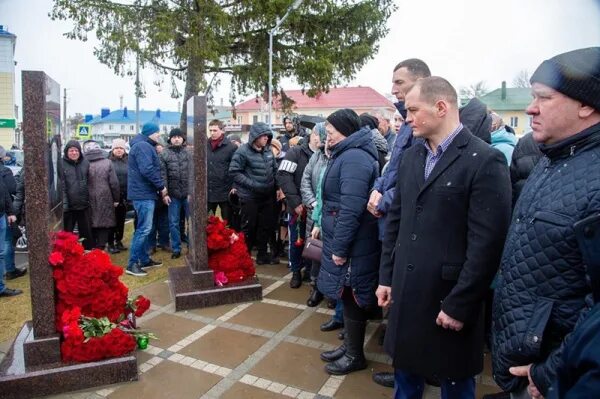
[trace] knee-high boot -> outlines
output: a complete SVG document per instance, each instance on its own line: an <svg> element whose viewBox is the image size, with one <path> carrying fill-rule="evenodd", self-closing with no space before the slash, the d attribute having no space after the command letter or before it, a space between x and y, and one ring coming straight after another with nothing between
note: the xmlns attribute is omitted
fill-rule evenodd
<svg viewBox="0 0 600 399"><path fill-rule="evenodd" d="M345 375L351 372L361 370L366 368L367 364L363 349L366 326L366 321L351 320L345 317L345 353L338 359L330 363L325 366L326 371L330 374L337 375Z"/></svg>

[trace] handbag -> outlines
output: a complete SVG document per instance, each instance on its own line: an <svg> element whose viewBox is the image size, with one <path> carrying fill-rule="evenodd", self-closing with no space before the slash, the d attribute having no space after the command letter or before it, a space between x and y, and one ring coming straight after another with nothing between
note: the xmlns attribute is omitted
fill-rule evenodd
<svg viewBox="0 0 600 399"><path fill-rule="evenodd" d="M318 239L311 238L307 238L306 243L303 250L302 255L303 258L317 262L321 262L322 248L322 241Z"/></svg>

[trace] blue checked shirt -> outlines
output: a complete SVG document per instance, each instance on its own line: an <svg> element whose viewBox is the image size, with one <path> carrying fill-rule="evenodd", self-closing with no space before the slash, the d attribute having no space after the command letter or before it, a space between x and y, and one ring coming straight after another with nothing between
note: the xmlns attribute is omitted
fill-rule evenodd
<svg viewBox="0 0 600 399"><path fill-rule="evenodd" d="M426 165L425 163L424 176L426 181L437 163L441 158L458 133L462 130L463 126L460 122L456 129L438 146L437 153L434 154L429 145L428 141L424 139L423 144L427 150Z"/></svg>

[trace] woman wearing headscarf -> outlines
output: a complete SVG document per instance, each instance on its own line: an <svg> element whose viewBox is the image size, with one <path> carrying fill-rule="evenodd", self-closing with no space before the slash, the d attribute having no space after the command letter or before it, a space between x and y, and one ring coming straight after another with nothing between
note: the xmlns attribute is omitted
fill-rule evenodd
<svg viewBox="0 0 600 399"><path fill-rule="evenodd" d="M378 282L378 269L380 253L380 246L377 233L377 219L366 210L370 189L378 175L378 153L372 139L372 135L368 127L361 128L361 121L357 114L349 109L341 109L328 116L326 126L328 146L331 152L331 157L322 180L323 205L321 223L321 230L323 245L321 268L318 278L318 288L326 297L342 299L344 306L345 339L343 344L335 350L321 353L321 358L329 363L325 368L329 374L344 375L354 371L364 369L367 365L363 350L366 323L371 311L377 311L377 302L375 292Z"/></svg>
<svg viewBox="0 0 600 399"><path fill-rule="evenodd" d="M89 140L85 142L83 148L85 156L89 163L88 180L88 186L91 212L92 230L96 248L104 250L108 242L111 229L116 226L115 209L119 203L120 195L119 182L110 160L106 159L104 153L97 142Z"/></svg>

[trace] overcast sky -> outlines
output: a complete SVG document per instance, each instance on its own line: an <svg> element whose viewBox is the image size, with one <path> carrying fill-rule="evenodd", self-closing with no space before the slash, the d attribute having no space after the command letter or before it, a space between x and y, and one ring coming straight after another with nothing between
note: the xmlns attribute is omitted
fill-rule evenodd
<svg viewBox="0 0 600 399"><path fill-rule="evenodd" d="M433 74L445 77L458 88L482 80L492 89L499 87L504 79L510 86L515 74L524 69L532 73L541 61L559 53L583 47L600 46L600 0L455 0L451 1L431 0L396 0L398 9L388 22L391 31L381 43L379 51L349 85L371 86L383 94L390 94L391 71L396 63L406 58L419 57L429 64ZM123 94L125 106L135 110L134 79L117 77L108 67L97 61L93 54L94 41L82 42L66 39L62 34L70 30L71 22L51 21L47 15L52 7L52 0L0 0L0 23L17 36L16 102L21 109L20 74L22 70L43 70L60 84L68 89L68 113L98 114L101 107L119 109L119 96ZM168 85L161 91L152 83L159 78L152 72L145 72L143 78L148 97L140 100L140 109L177 110L179 100L171 98ZM223 84L215 96L216 104L222 97L227 105L229 95L227 86ZM288 89L296 88L288 81Z"/></svg>

